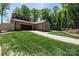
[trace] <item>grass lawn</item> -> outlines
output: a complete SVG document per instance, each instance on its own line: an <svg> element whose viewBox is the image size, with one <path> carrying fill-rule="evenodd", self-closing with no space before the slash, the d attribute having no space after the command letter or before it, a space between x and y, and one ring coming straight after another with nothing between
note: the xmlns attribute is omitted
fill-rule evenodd
<svg viewBox="0 0 79 59"><path fill-rule="evenodd" d="M63 36L74 38L79 39L79 35L75 34L67 33L69 32L59 31L51 31L50 34L53 34Z"/></svg>
<svg viewBox="0 0 79 59"><path fill-rule="evenodd" d="M13 33L9 33L1 35L0 36L0 44L3 44L4 46L4 50L3 51L4 55L22 55L20 56L25 55L37 55L42 56L40 55L46 56L44 55L51 56L56 55L54 56L61 55L79 55L79 45L72 44L58 41L54 40L50 40L49 38L38 35L30 32L11 32Z"/></svg>

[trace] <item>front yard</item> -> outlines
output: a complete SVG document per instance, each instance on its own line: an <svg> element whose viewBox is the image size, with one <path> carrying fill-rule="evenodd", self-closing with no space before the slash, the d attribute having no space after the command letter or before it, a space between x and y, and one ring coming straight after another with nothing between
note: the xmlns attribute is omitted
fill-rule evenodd
<svg viewBox="0 0 79 59"><path fill-rule="evenodd" d="M3 55L22 55L20 56L24 55L22 56L27 55L43 55L43 56L45 55L49 56L48 55L52 56L55 55L55 56L60 55L79 55L79 45L72 44L59 41L49 39L49 38L41 36L42 35L38 35L30 32L11 32L13 33L8 33L1 35L0 36L0 45L3 45L4 49L3 51Z"/></svg>

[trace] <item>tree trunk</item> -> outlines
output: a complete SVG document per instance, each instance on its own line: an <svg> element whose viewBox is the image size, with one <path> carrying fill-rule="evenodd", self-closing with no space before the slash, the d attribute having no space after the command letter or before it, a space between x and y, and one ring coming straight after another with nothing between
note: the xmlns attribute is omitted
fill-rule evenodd
<svg viewBox="0 0 79 59"><path fill-rule="evenodd" d="M77 12L77 29L79 29L79 14Z"/></svg>
<svg viewBox="0 0 79 59"><path fill-rule="evenodd" d="M1 25L3 22L3 11L1 14Z"/></svg>
<svg viewBox="0 0 79 59"><path fill-rule="evenodd" d="M69 14L68 16L69 11L68 13L69 9L68 9L67 9L66 13L67 13L66 18L67 16L66 20L67 18L67 31L68 29L68 22L69 16L68 18ZM67 3L67 8L68 8L68 5Z"/></svg>

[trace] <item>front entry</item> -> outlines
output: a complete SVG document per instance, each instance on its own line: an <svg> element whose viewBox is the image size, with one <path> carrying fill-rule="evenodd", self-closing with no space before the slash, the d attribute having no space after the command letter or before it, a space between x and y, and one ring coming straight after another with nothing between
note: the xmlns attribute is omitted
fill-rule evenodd
<svg viewBox="0 0 79 59"><path fill-rule="evenodd" d="M32 30L32 25L21 25L21 30Z"/></svg>

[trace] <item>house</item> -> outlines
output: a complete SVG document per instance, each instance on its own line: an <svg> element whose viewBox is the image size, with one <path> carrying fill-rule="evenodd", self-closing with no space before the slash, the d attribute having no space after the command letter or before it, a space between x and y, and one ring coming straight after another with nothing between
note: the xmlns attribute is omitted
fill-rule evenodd
<svg viewBox="0 0 79 59"><path fill-rule="evenodd" d="M18 16L15 14L13 14L12 17L11 23L13 23L15 28L15 30L19 31L20 30L36 30L45 31L49 31L50 29L50 23L45 20L35 22L31 22L29 19L29 18L24 17L20 16Z"/></svg>

